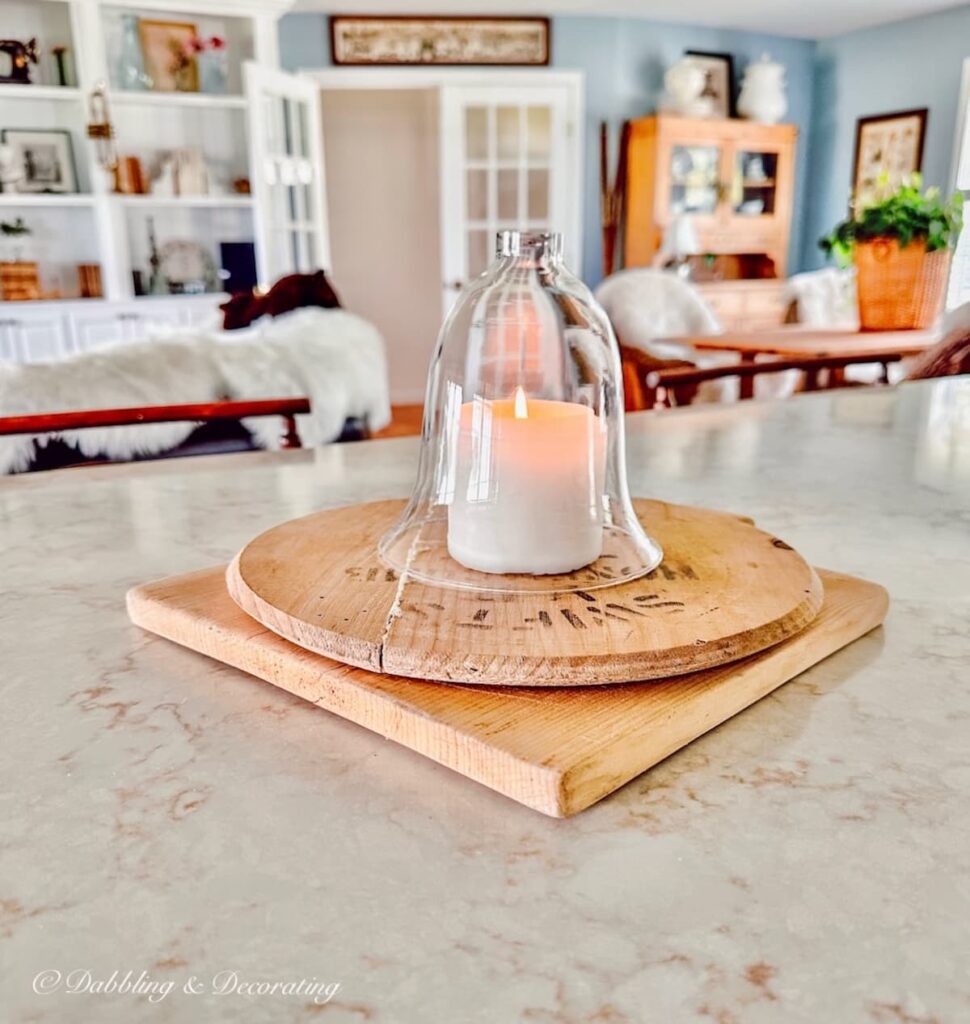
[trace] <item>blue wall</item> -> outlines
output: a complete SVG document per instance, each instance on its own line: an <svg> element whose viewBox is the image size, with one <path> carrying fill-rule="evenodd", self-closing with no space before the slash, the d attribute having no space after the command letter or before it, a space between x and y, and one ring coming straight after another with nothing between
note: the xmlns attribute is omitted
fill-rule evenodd
<svg viewBox="0 0 970 1024"><path fill-rule="evenodd" d="M664 69L690 49L732 53L738 84L746 64L766 52L787 66L789 112L785 119L798 125L800 133L796 179L796 197L790 253L790 270L796 270L802 248L802 212L806 187L806 145L812 109L813 42L766 35L657 22L636 18L579 17L563 16L552 20L552 67L583 70L586 78L586 163L584 177L584 257L582 275L593 286L601 280L601 242L599 208L598 139L600 121L608 120L616 131L624 119L654 112L661 93ZM329 31L326 16L316 13L295 13L284 16L280 24L280 50L283 67L291 70L330 66Z"/></svg>
<svg viewBox="0 0 970 1024"><path fill-rule="evenodd" d="M617 129L622 120L652 112L661 93L663 71L688 48L734 54L737 79L748 62L766 52L787 67L789 110L786 119L800 128L789 273L821 265L817 242L846 212L857 117L926 105L930 110L923 170L927 184L948 184L962 61L970 52L970 6L851 33L818 42L630 18L556 16L552 24L553 67L585 71L587 113L584 218L585 248L582 275L594 286L601 277L598 165L598 125L604 119ZM285 15L280 24L281 61L287 69L330 65L327 17L314 12Z"/></svg>
<svg viewBox="0 0 970 1024"><path fill-rule="evenodd" d="M313 12L296 12L285 15L279 22L279 43L280 63L284 70L294 71L304 68L308 69L330 66L329 22L326 15Z"/></svg>
<svg viewBox="0 0 970 1024"><path fill-rule="evenodd" d="M817 46L813 105L815 114L808 149L810 153L808 179L811 183L806 207L801 264L807 268L823 265L823 258L816 241L846 215L851 179L857 118L904 109L927 107L929 111L923 166L925 183L948 187L963 58L970 57L970 5L819 41Z"/></svg>
<svg viewBox="0 0 970 1024"><path fill-rule="evenodd" d="M664 70L688 49L732 53L738 85L745 66L767 52L787 68L789 110L785 120L798 125L800 136L796 174L795 204L790 251L790 270L797 270L802 246L802 212L806 190L806 139L811 124L814 42L759 34L651 21L640 18L562 17L553 19L552 38L553 66L585 71L587 112L584 223L585 245L583 278L592 285L601 279L601 244L599 214L598 134L600 121L607 120L617 129L623 120L653 112L662 93Z"/></svg>

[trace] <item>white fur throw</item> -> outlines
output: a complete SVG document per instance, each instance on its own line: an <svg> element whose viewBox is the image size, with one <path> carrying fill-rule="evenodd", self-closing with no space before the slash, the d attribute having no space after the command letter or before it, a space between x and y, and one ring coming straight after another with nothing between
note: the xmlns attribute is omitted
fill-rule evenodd
<svg viewBox="0 0 970 1024"><path fill-rule="evenodd" d="M815 327L852 330L859 330L859 321L855 269L839 270L832 267L793 275L786 283L786 298L796 301L798 322Z"/></svg>
<svg viewBox="0 0 970 1024"><path fill-rule="evenodd" d="M311 401L311 414L296 418L301 441L306 446L322 445L338 438L347 417L366 417L372 430L382 429L391 419L384 343L374 326L350 312L307 307L243 331L187 334L181 337L112 346L52 363L20 364L0 362L0 416L149 405L197 403L224 400L307 396ZM66 431L57 435L89 457L103 455L118 459L163 451L183 442L195 428L195 423L163 423ZM18 472L31 465L35 442L43 446L51 435L0 437L0 473ZM258 445L267 448L278 448L283 430L277 416L245 420Z"/></svg>
<svg viewBox="0 0 970 1024"><path fill-rule="evenodd" d="M672 273L648 268L635 268L618 272L602 282L594 294L606 311L622 344L637 348L659 359L695 358L695 351L684 346L657 341L665 337L684 335L715 335L721 333L721 325L697 289Z"/></svg>

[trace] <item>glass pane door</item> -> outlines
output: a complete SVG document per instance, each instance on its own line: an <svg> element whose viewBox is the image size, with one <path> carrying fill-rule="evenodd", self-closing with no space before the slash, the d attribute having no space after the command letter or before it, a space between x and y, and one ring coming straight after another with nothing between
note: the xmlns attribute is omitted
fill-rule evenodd
<svg viewBox="0 0 970 1024"><path fill-rule="evenodd" d="M672 145L669 166L670 184L668 207L671 216L687 214L714 215L721 196L720 172L721 148L715 145L682 145Z"/></svg>
<svg viewBox="0 0 970 1024"><path fill-rule="evenodd" d="M287 97L263 96L265 120L269 127L268 142L261 169L266 183L272 214L270 222L270 245L274 263L289 270L306 272L317 267L317 257L310 214L312 203L309 187L313 178L307 143L306 111L304 105Z"/></svg>
<svg viewBox="0 0 970 1024"><path fill-rule="evenodd" d="M520 88L445 87L442 91L442 186L444 305L448 310L457 291L465 282L482 273L492 261L496 233L502 229L561 231L566 235L567 259L577 243L578 228L573 230L569 196L576 176L569 123L569 90L555 86L537 85Z"/></svg>
<svg viewBox="0 0 970 1024"><path fill-rule="evenodd" d="M775 214L777 189L778 153L769 151L738 150L733 170L731 202L733 213L738 216L751 217L771 216Z"/></svg>
<svg viewBox="0 0 970 1024"><path fill-rule="evenodd" d="M329 243L325 218L322 133L319 105L319 91L315 83L249 63L246 70L250 117L250 144L257 227L257 259L261 284L268 286L285 274L329 268Z"/></svg>
<svg viewBox="0 0 970 1024"><path fill-rule="evenodd" d="M474 277L481 273L490 261L496 232L503 229L549 230L552 111L549 106L524 103L512 105L468 106L464 109L464 150L465 204L464 215L467 252L467 277Z"/></svg>

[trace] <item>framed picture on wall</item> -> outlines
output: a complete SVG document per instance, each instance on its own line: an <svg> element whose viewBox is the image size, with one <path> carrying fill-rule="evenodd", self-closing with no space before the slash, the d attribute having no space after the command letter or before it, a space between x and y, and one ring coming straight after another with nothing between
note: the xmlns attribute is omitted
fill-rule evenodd
<svg viewBox="0 0 970 1024"><path fill-rule="evenodd" d="M704 89L700 97L712 100L715 117L726 118L735 117L734 76L733 56L731 54L691 50L686 50L684 55L689 57L704 71L706 78Z"/></svg>
<svg viewBox="0 0 970 1024"><path fill-rule="evenodd" d="M196 23L179 22L141 18L138 24L140 41L146 74L151 78L153 90L195 92L199 90L198 65L194 48L198 35Z"/></svg>
<svg viewBox="0 0 970 1024"><path fill-rule="evenodd" d="M857 123L851 202L854 209L859 209L872 201L882 189L895 190L906 176L921 170L928 110L923 108L861 118Z"/></svg>
<svg viewBox="0 0 970 1024"><path fill-rule="evenodd" d="M13 149L20 174L15 186L16 191L22 193L53 193L58 194L79 192L70 133L64 130L7 128L0 131L0 143Z"/></svg>
<svg viewBox="0 0 970 1024"><path fill-rule="evenodd" d="M337 65L548 65L550 58L550 21L544 17L445 16L338 16L330 16L332 62Z"/></svg>

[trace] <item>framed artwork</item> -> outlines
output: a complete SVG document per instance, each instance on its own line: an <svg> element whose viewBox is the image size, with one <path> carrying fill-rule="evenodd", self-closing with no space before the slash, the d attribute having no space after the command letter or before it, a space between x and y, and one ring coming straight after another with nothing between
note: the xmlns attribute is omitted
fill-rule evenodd
<svg viewBox="0 0 970 1024"><path fill-rule="evenodd" d="M734 71L733 58L731 54L691 50L686 50L685 55L691 57L695 63L699 65L705 73L706 77L705 87L700 98L710 98L713 104L716 117L725 118L736 117L734 89Z"/></svg>
<svg viewBox="0 0 970 1024"><path fill-rule="evenodd" d="M857 125L852 185L852 206L857 209L872 201L880 190L880 178L887 175L889 188L895 189L905 177L921 169L928 109L921 108L858 119Z"/></svg>
<svg viewBox="0 0 970 1024"><path fill-rule="evenodd" d="M337 15L330 18L332 63L336 65L548 65L550 58L550 21L545 17L411 16L361 16Z"/></svg>
<svg viewBox="0 0 970 1024"><path fill-rule="evenodd" d="M152 88L157 91L174 91L197 92L199 88L198 66L193 45L198 36L196 23L155 20L140 18L139 23L139 35L145 72L152 81Z"/></svg>
<svg viewBox="0 0 970 1024"><path fill-rule="evenodd" d="M0 131L0 143L13 148L19 172L18 179L13 188L21 193L78 193L78 185L71 136L67 130L7 128Z"/></svg>

